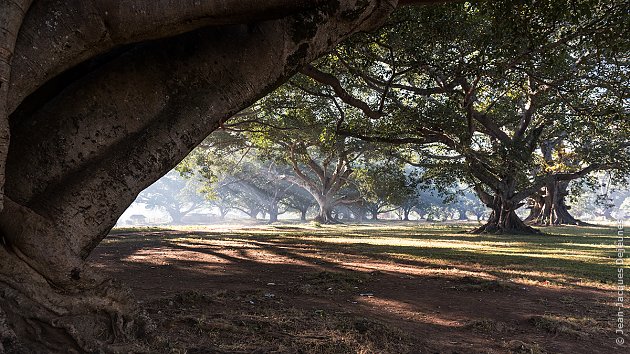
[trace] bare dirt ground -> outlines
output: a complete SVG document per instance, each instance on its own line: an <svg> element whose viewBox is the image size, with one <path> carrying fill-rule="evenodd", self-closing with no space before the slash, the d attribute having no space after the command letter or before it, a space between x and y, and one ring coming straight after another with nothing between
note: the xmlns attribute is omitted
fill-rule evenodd
<svg viewBox="0 0 630 354"><path fill-rule="evenodd" d="M248 233L172 230L122 231L110 235L90 257L96 265L130 287L137 299L157 324L157 335L149 344L153 351L163 353L608 353L620 349L614 342L612 291L592 285L537 282L527 284L496 276L482 265L470 262L446 266L415 259L390 258L385 254L371 255L352 245L326 246L303 237L297 239L275 236L272 231L260 232L254 228ZM282 228L282 234L292 233L291 228Z"/></svg>

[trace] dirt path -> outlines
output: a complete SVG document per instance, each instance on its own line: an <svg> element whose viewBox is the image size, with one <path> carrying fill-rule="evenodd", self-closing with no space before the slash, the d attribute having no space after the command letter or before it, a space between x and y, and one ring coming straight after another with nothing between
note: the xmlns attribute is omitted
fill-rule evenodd
<svg viewBox="0 0 630 354"><path fill-rule="evenodd" d="M173 231L168 240L146 234L118 234L98 248L91 257L97 265L129 286L158 324L159 336L151 344L156 351L190 353L265 353L269 352L306 353L601 353L615 351L612 326L613 310L607 303L611 299L608 291L584 287L530 286L492 277L481 269L440 268L430 267L420 262L377 259L354 253L351 247L325 253L310 244L285 243L278 240L239 240L221 239L180 242Z"/></svg>

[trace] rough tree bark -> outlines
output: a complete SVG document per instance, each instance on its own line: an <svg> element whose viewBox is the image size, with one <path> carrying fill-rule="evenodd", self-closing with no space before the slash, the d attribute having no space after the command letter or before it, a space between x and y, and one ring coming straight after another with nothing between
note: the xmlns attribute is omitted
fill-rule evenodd
<svg viewBox="0 0 630 354"><path fill-rule="evenodd" d="M544 204L544 197L540 192L536 192L529 197L528 202L529 206L528 207L530 211L527 217L523 221L526 223L533 223L542 213L543 208Z"/></svg>
<svg viewBox="0 0 630 354"><path fill-rule="evenodd" d="M540 231L525 224L518 216L515 211L521 206L519 197L515 198L514 185L507 178L503 186L511 187L499 193L491 195L485 191L479 185L475 186L475 190L480 199L487 207L491 208L492 211L486 223L471 232L475 233L496 233L519 234L540 234Z"/></svg>
<svg viewBox="0 0 630 354"><path fill-rule="evenodd" d="M314 219L314 221L324 224L332 224L338 222L332 215L334 207L329 201L322 198L316 198L319 208L318 213Z"/></svg>
<svg viewBox="0 0 630 354"><path fill-rule="evenodd" d="M3 207L6 158L9 150L10 130L8 117L10 112L8 101L9 87L11 83L12 63L17 37L27 12L31 4L32 0L14 0L0 2L0 212Z"/></svg>
<svg viewBox="0 0 630 354"><path fill-rule="evenodd" d="M27 1L1 2L2 29L0 41L0 138L0 168L5 161L4 208L0 216L0 338L3 351L47 352L140 351L135 339L150 328L127 291L95 272L85 260L137 194L174 166L223 121L267 93L300 68L353 32L372 28L384 20L396 1L293 1L186 1L178 6L169 6L167 1L131 1L123 3L105 0L83 1L41 0L29 7ZM11 139L7 154L8 130L9 125Z"/></svg>
<svg viewBox="0 0 630 354"><path fill-rule="evenodd" d="M558 173L549 176L542 187L534 192L529 198L532 205L529 216L524 220L530 224L547 226L552 225L576 225L586 226L590 225L574 218L569 211L570 207L566 206L565 199L569 194L568 189L570 181L581 177L591 171L599 169L605 169L607 166L594 164L580 171L572 173ZM559 162L566 164L574 168L578 167L574 161L562 158L564 149L563 144L565 134L561 134L558 138L551 140L544 140L540 142L540 149L547 164L553 165Z"/></svg>
<svg viewBox="0 0 630 354"><path fill-rule="evenodd" d="M568 194L568 189L569 181L556 181L552 180L547 182L543 190L531 196L530 197L531 206L530 213L524 221L529 224L546 226L555 225L565 225L588 226L591 225L574 218L569 211L570 207L566 205L565 199Z"/></svg>

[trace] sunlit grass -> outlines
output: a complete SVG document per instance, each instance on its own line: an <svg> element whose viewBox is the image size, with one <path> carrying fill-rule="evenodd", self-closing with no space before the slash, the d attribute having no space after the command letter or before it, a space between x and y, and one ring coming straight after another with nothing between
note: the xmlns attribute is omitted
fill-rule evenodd
<svg viewBox="0 0 630 354"><path fill-rule="evenodd" d="M614 282L616 274L615 255L616 231L614 227L546 227L543 235L479 235L466 233L474 225L458 224L429 224L385 222L361 225L344 224L338 225L293 224L283 225L260 225L180 226L167 229L147 228L115 229L112 235L127 234L132 237L106 239L105 243L156 239L181 244L192 242L220 247L257 247L256 243L278 247L289 245L315 249L323 253L343 253L404 262L415 262L423 266L438 268L451 266L483 270L500 277L533 282L554 282L561 285L580 284L601 287Z"/></svg>

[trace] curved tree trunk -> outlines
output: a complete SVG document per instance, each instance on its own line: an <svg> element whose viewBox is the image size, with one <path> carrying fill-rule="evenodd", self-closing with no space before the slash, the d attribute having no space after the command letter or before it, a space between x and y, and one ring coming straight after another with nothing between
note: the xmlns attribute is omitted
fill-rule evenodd
<svg viewBox="0 0 630 354"><path fill-rule="evenodd" d="M2 42L0 73L0 120L11 114L11 141L6 161L5 205L0 215L1 246L0 251L0 338L4 351L47 352L140 352L135 339L150 329L130 294L93 270L86 259L138 193L171 169L223 121L277 87L306 63L316 58L349 34L378 25L393 8L393 3L377 1L357 2L349 0L313 2L283 2L299 4L299 10L282 5L259 19L255 10L237 11L238 16L216 16L216 10L229 10L222 1L207 1L209 14L198 12L194 1L184 6L163 6L156 0L148 10L142 2L135 8L126 3L95 8L91 2L69 1L38 2L38 10L27 13L29 27L19 33L14 57L23 61L10 63L11 89L7 94L7 44ZM3 149L7 144L6 130L0 124L0 161L4 164ZM266 6L274 2L243 1L231 6ZM151 17L154 11L162 10L171 18ZM136 41L171 37L133 46ZM63 72L88 59L81 67L69 73ZM220 26L198 29L218 21ZM70 3L78 11L67 11ZM116 46L117 53L105 54Z"/></svg>
<svg viewBox="0 0 630 354"><path fill-rule="evenodd" d="M494 186L496 189L493 195L485 191L481 185L475 184L475 191L482 203L492 210L491 214L485 224L471 232L475 233L490 233L513 234L540 234L540 231L525 224L514 211L523 205L519 202L527 196L515 192L516 181L511 176L507 176Z"/></svg>
<svg viewBox="0 0 630 354"><path fill-rule="evenodd" d="M570 207L566 205L565 201L568 194L568 189L569 181L560 181L556 183L555 192L553 200L552 213L552 221L554 225L569 225L586 226L590 226L591 224L586 223L574 218L569 211Z"/></svg>
<svg viewBox="0 0 630 354"><path fill-rule="evenodd" d="M0 283L3 290L0 294L0 306L6 319L19 341L2 341L6 352L56 352L88 352L101 350L113 342L120 351L136 351L141 349L134 340L150 330L150 321L137 307L130 293L109 279L102 277L85 262L85 256L80 255L70 239L52 222L6 198L4 211L0 216L0 230L5 237L5 246L0 249ZM35 242L42 247L24 247ZM47 240L44 245L40 240ZM19 239L13 238L19 234Z"/></svg>
<svg viewBox="0 0 630 354"><path fill-rule="evenodd" d="M321 210L321 208L317 215L314 219L314 221L323 224L333 224L338 222L333 218L331 210Z"/></svg>
<svg viewBox="0 0 630 354"><path fill-rule="evenodd" d="M11 111L8 100L10 81L12 73L12 64L17 37L27 12L31 5L32 0L11 0L11 1L0 1L0 211L2 211L3 205L6 162L8 154L10 142L10 136L9 115Z"/></svg>

